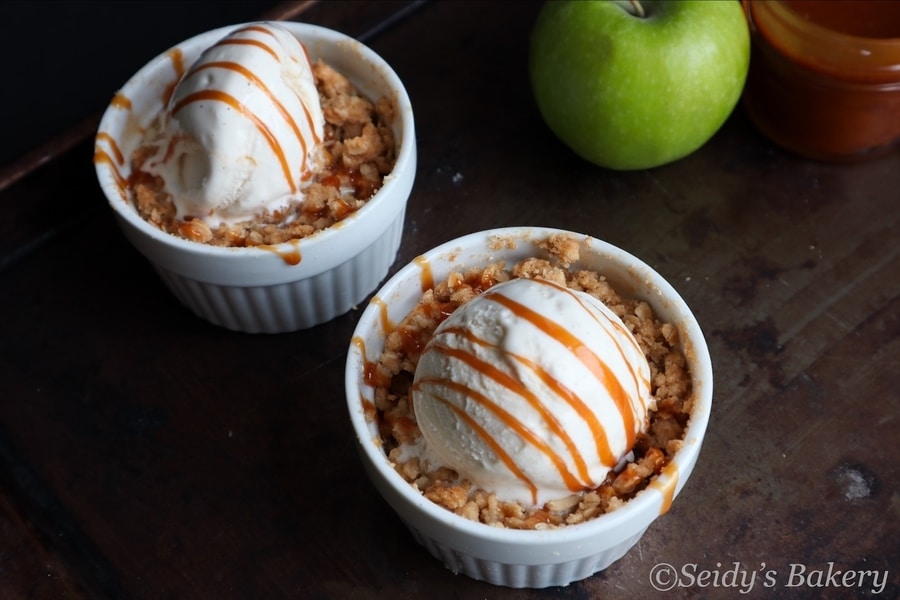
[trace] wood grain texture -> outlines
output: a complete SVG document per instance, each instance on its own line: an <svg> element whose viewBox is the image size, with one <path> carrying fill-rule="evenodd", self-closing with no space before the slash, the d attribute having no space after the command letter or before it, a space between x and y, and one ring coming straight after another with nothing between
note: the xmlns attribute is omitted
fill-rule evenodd
<svg viewBox="0 0 900 600"><path fill-rule="evenodd" d="M292 16L361 36L392 65L407 86L416 115L419 166L395 271L425 250L461 234L499 225L538 225L572 229L607 240L642 258L668 278L694 310L707 336L715 371L714 409L703 451L692 478L667 515L655 522L634 549L605 572L563 589L503 591L449 572L417 545L364 477L346 416L342 369L358 311L306 331L277 336L235 334L205 324L180 306L118 231L93 178L90 139L83 139L0 191L7 216L0 226L0 397L0 596L15 598L434 598L514 598L665 597L650 586L650 570L658 563L777 569L777 592L828 598L846 597L846 590L785 589L790 565L890 570L882 598L900 595L897 419L900 382L900 154L849 167L815 163L784 154L755 132L740 107L707 146L682 161L649 171L617 173L575 159L545 128L530 97L526 66L528 36L538 2L321 2ZM733 597L735 591L693 586L678 591L697 597Z"/></svg>

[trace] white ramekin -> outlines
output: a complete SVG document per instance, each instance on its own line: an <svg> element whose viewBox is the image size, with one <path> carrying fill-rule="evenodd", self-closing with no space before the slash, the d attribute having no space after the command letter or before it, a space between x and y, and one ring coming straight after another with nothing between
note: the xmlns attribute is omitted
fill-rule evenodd
<svg viewBox="0 0 900 600"><path fill-rule="evenodd" d="M417 156L413 114L407 91L392 68L368 47L341 33L318 26L293 22L279 22L305 44L313 61L320 58L349 78L363 94L374 100L383 95L393 99L396 112L393 128L398 147L396 166L375 196L362 208L339 223L312 236L265 249L215 247L178 238L164 232L142 219L135 209L126 184L131 171L129 157L140 142L147 125L162 108L166 92L176 82L178 60L187 69L205 48L243 24L220 28L196 36L159 55L140 70L117 92L101 120L95 142L94 161L99 183L127 239L146 257L175 296L198 316L229 329L252 333L281 333L307 328L327 321L355 307L380 284L395 259L401 239L406 205L415 177Z"/></svg>
<svg viewBox="0 0 900 600"><path fill-rule="evenodd" d="M361 316L349 348L345 384L350 417L364 466L374 485L422 545L452 571L494 584L518 588L563 586L603 570L627 552L684 486L697 460L711 410L713 380L711 363L705 339L694 316L678 293L659 274L637 258L616 247L581 234L537 227L512 227L474 233L446 243L417 258L394 275L377 293ZM383 348L386 329L401 321L421 298L423 282L444 280L450 271L483 266L503 259L509 266L526 257L546 255L534 243L556 233L566 233L586 242L578 266L601 271L620 294L647 300L660 319L678 325L693 381L693 407L683 446L657 480L617 510L587 522L553 530L530 531L501 529L464 519L425 499L394 470L381 448L376 424L367 420L363 401L371 403L375 394L364 378L365 364L376 359ZM516 239L515 248L492 249L491 238Z"/></svg>

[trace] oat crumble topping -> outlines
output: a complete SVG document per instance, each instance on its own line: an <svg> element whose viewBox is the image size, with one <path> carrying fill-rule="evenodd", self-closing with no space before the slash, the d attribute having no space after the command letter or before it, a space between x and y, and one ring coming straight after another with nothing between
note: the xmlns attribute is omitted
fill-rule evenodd
<svg viewBox="0 0 900 600"><path fill-rule="evenodd" d="M373 418L377 420L385 451L399 474L430 500L466 518L495 526L520 529L544 529L580 523L616 509L646 487L681 447L691 408L691 381L685 357L678 347L679 331L673 324L659 322L647 302L623 297L613 289L602 274L595 271L569 268L579 260L580 241L570 236L554 235L539 244L550 258L528 258L508 267L503 262L453 274L424 293L421 302L386 337L385 348L366 377L375 387ZM620 317L635 337L647 357L651 372L651 393L656 399L656 409L649 412L649 429L639 436L633 449L634 458L618 472L611 472L599 487L533 507L503 500L491 492L476 488L450 468L441 467L425 472L418 457L403 460L399 445L415 442L421 435L416 423L409 392L419 357L435 329L453 310L495 284L517 277L548 279L589 294L601 300ZM510 247L511 242L497 238L490 243Z"/></svg>
<svg viewBox="0 0 900 600"><path fill-rule="evenodd" d="M134 167L130 182L136 206L142 217L168 233L194 241L219 246L247 246L272 245L306 237L333 225L362 207L383 184L384 177L392 171L396 158L396 147L392 128L395 108L389 98L381 97L374 103L359 93L347 78L323 62L319 61L312 66L325 120L325 126L322 146L326 165L314 175L314 181L305 190L305 197L282 212L264 213L251 220L233 225L224 224L212 228L200 219L187 217L183 220L176 218L176 209L160 178L141 170L142 164L156 152L153 146L139 146L132 158ZM340 187L353 188L353 194L341 194Z"/></svg>

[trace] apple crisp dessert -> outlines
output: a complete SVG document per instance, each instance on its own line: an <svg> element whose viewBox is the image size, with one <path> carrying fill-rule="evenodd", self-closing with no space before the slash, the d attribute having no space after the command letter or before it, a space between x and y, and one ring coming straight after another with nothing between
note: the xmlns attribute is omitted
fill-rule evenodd
<svg viewBox="0 0 900 600"><path fill-rule="evenodd" d="M324 138L321 147L325 165L313 175L313 182L305 188L303 197L283 211L261 213L250 220L233 225L222 224L213 228L200 219L188 217L180 219L161 178L141 170L142 164L156 152L156 148L147 145L138 148L133 155L133 172L130 182L138 212L145 219L168 233L190 240L217 246L250 246L271 245L306 237L335 224L362 207L381 188L385 176L392 171L396 158L396 148L391 124L394 118L394 106L390 99L383 97L374 102L361 95L347 78L320 60L312 66L325 120Z"/></svg>
<svg viewBox="0 0 900 600"><path fill-rule="evenodd" d="M579 259L579 241L571 236L552 236L539 244L549 257L528 258L510 266L499 262L485 267L454 273L425 291L420 302L395 328L387 333L384 351L368 368L366 378L375 388L374 405L369 416L376 419L385 452L399 474L427 498L458 515L493 526L521 529L542 529L580 523L616 509L647 487L681 447L690 414L692 385L686 359L679 347L679 333L676 325L659 322L647 302L621 296L600 272L572 267ZM494 493L477 488L447 466L426 470L418 457L405 457L399 446L415 443L421 434L416 423L410 391L418 359L437 326L458 307L494 285L507 280L521 277L547 279L594 296L615 312L631 331L648 360L651 373L651 392L656 401L649 413L649 428L638 436L629 458L619 470L608 474L605 481L597 487L538 506L528 506L500 498ZM515 242L497 238L494 242L499 248Z"/></svg>

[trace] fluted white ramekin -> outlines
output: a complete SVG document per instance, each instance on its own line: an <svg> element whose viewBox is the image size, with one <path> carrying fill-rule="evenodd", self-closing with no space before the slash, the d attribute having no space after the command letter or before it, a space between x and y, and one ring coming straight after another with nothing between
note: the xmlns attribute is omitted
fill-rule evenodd
<svg viewBox="0 0 900 600"><path fill-rule="evenodd" d="M475 233L450 241L422 255L394 275L376 294L360 317L347 357L345 384L349 413L365 469L377 489L412 532L416 540L454 572L502 586L539 588L566 585L601 571L624 555L638 540L653 521L663 513L688 480L700 452L711 409L713 382L711 362L704 336L690 309L670 284L645 263L621 249L581 234L537 227L510 227ZM442 281L451 271L484 266L503 259L510 266L523 258L546 255L535 243L554 233L566 233L586 242L577 266L600 271L620 294L647 300L661 321L673 323L679 328L681 343L693 378L693 406L682 449L652 484L618 509L588 522L551 530L514 530L492 527L460 517L424 498L394 470L382 449L376 424L367 419L363 403L371 403L375 394L365 379L366 364L377 359L383 348L386 329L402 320L421 299L423 281ZM517 240L514 248L493 246L490 241L494 237Z"/></svg>
<svg viewBox="0 0 900 600"><path fill-rule="evenodd" d="M382 187L365 206L336 225L301 240L264 248L224 248L188 241L166 233L144 220L136 211L126 184L131 171L129 156L140 143L143 131L163 106L163 99L178 77L178 62L187 70L204 49L244 23L199 34L156 57L134 75L115 96L101 119L95 143L94 160L99 183L126 237L151 264L174 295L198 316L225 328L246 332L282 333L311 327L343 314L365 299L383 280L396 257L402 235L406 204L415 178L417 156L413 112L407 92L393 69L371 49L344 34L318 26L293 22L279 22L305 44L313 61L320 58L348 77L361 92L374 100L383 95L393 99L396 115L393 127L398 148L396 165Z"/></svg>

